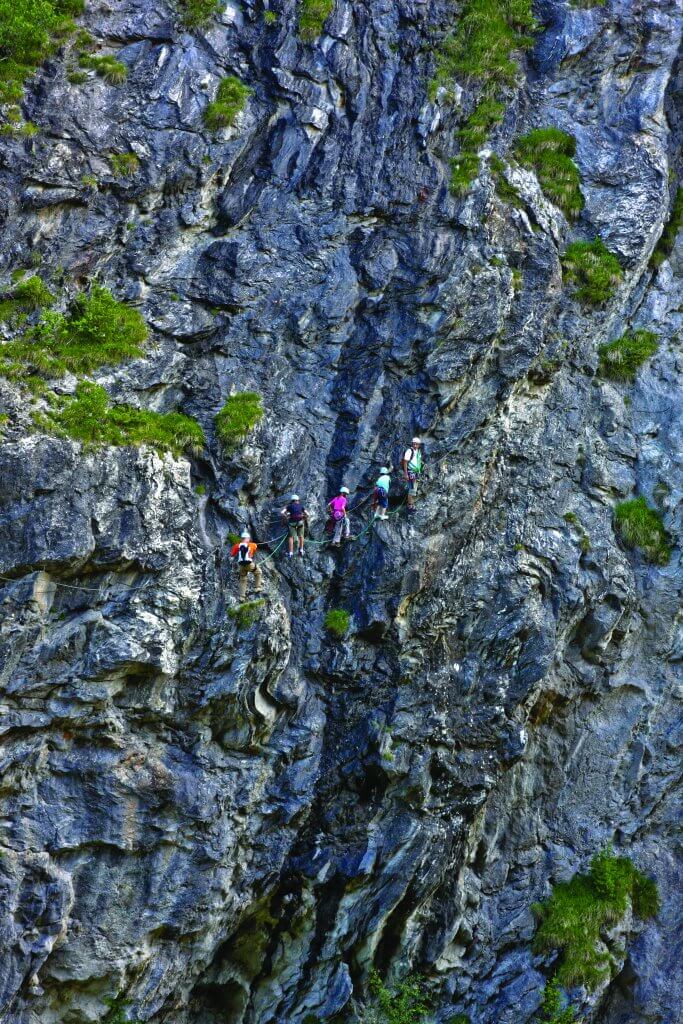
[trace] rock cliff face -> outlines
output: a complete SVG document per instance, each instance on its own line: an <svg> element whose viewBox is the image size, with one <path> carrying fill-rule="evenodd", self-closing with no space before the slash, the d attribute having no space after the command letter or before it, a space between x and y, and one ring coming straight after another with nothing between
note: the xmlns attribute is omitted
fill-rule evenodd
<svg viewBox="0 0 683 1024"><path fill-rule="evenodd" d="M428 99L436 42L461 13L441 0L338 1L318 40L301 42L292 0L266 20L260 2L229 3L202 31L185 32L173 7L154 0L95 1L78 21L129 69L126 84L68 81L68 42L29 82L22 111L40 133L1 141L2 281L36 254L62 284L62 302L96 277L143 313L153 332L144 358L96 373L114 401L194 416L205 429L207 448L191 460L126 447L91 449L31 428L27 399L12 382L0 382L5 438L0 446L2 699L0 879L0 1019L7 1024L87 1024L128 1017L157 1024L301 1024L361 1021L371 966L392 980L412 970L424 975L436 1021L515 1024L534 1020L552 957L533 954L533 904L610 842L658 882L663 909L646 925L625 921L612 981L572 996L583 1020L604 1024L676 1024L683 1004L680 935L681 572L683 239L655 271L649 261L669 215L680 166L679 1L614 0L589 9L543 0L535 13L542 25L466 195L449 192L449 160L474 84ZM345 482L356 505L416 431L425 437L428 473L416 516L408 519L397 480L390 519L370 530L368 502L353 515L355 540L336 554L320 543L289 563L280 548L264 565L267 598L251 625L239 621L226 537L247 523L261 542L282 535L277 513L292 488L316 514L311 535L322 540L325 501ZM509 165L520 203L500 198L487 155L506 154L518 135L551 124L575 135L585 209L572 225L544 196L532 170ZM602 307L582 306L563 277L560 256L569 242L599 235L620 260L624 279ZM613 507L638 493L659 506L673 549L668 566L651 565L616 538ZM659 334L659 349L630 386L597 376L598 345L641 327ZM231 455L215 438L214 417L232 391L258 391L266 416ZM235 74L254 90L234 128L210 134L201 114L225 74ZM322 625L331 607L352 612L349 636L336 641ZM113 173L110 152L134 153L140 162L127 178Z"/></svg>

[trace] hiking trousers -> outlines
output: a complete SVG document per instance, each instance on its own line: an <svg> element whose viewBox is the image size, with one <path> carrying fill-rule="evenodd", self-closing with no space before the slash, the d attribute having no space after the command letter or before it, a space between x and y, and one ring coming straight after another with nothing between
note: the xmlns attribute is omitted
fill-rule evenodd
<svg viewBox="0 0 683 1024"><path fill-rule="evenodd" d="M263 578L261 570L253 561L249 563L243 563L239 565L239 594L241 602L246 599L247 593L248 578L250 573L254 573L255 592L260 592L262 588Z"/></svg>
<svg viewBox="0 0 683 1024"><path fill-rule="evenodd" d="M338 544L343 536L346 540L350 535L350 520L346 514L343 518L335 523L335 527L333 541L334 543Z"/></svg>

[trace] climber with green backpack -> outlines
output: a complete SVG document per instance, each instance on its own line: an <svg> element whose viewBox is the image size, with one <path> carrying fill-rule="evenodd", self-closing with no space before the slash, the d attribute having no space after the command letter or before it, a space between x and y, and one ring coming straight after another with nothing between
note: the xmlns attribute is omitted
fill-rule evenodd
<svg viewBox="0 0 683 1024"><path fill-rule="evenodd" d="M373 496L373 503L374 519L388 520L389 491L391 482L391 469L383 466L380 471L380 475L376 481Z"/></svg>
<svg viewBox="0 0 683 1024"><path fill-rule="evenodd" d="M418 481L423 471L423 464L422 443L420 437L413 437L411 445L405 450L401 464L408 490L407 499L407 510L410 515L414 514L414 504Z"/></svg>

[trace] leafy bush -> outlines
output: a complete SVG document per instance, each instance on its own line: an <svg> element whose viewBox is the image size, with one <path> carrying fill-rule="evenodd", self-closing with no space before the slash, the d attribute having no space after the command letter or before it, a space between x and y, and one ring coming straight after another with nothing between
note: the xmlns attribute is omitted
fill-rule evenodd
<svg viewBox="0 0 683 1024"><path fill-rule="evenodd" d="M562 258L564 276L567 281L576 285L576 295L580 300L590 304L597 305L604 303L610 298L623 276L622 270L617 257L604 244L599 237L590 242L575 242L569 245Z"/></svg>
<svg viewBox="0 0 683 1024"><path fill-rule="evenodd" d="M573 1024L576 1018L575 1011L570 1005L563 1007L561 988L556 978L551 980L545 985L540 1011L539 1024Z"/></svg>
<svg viewBox="0 0 683 1024"><path fill-rule="evenodd" d="M235 76L228 76L219 83L216 99L208 104L204 112L204 119L206 127L212 131L233 126L239 113L243 110L249 97L253 90L242 82Z"/></svg>
<svg viewBox="0 0 683 1024"><path fill-rule="evenodd" d="M87 295L83 293L74 300L67 314L46 312L38 323L21 338L5 343L0 350L0 373L12 379L20 379L35 375L50 379L58 378L69 372L76 373L89 372L103 365L119 363L143 354L142 346L147 337L147 326L139 312L116 300L106 288L95 284Z"/></svg>
<svg viewBox="0 0 683 1024"><path fill-rule="evenodd" d="M651 266L657 268L669 257L673 249L677 236L683 225L683 187L678 186L670 216L658 243L651 257Z"/></svg>
<svg viewBox="0 0 683 1024"><path fill-rule="evenodd" d="M300 36L306 41L311 42L321 34L325 22L334 9L334 0L301 0L301 12L299 22Z"/></svg>
<svg viewBox="0 0 683 1024"><path fill-rule="evenodd" d="M131 177L136 173L139 168L140 164L139 158L133 153L110 153L109 158L114 174L119 178Z"/></svg>
<svg viewBox="0 0 683 1024"><path fill-rule="evenodd" d="M54 297L40 277L34 275L18 283L13 291L12 297L23 310L32 311L45 306L50 306L54 301Z"/></svg>
<svg viewBox="0 0 683 1024"><path fill-rule="evenodd" d="M218 9L219 4L218 0L181 0L181 12L183 22L187 28L192 29L198 28L206 24Z"/></svg>
<svg viewBox="0 0 683 1024"><path fill-rule="evenodd" d="M578 168L572 158L575 154L576 144L572 136L555 128L542 128L531 132L519 139L515 147L515 153L522 164L535 170L542 189L549 199L562 209L567 217L576 218L583 208L584 200L580 188L580 177Z"/></svg>
<svg viewBox="0 0 683 1024"><path fill-rule="evenodd" d="M263 418L263 409L261 396L255 392L242 392L229 396L223 407L215 418L216 433L221 443L226 449L230 450Z"/></svg>
<svg viewBox="0 0 683 1024"><path fill-rule="evenodd" d="M615 511L615 521L618 533L622 541L627 547L640 549L647 561L659 565L665 565L669 562L671 553L661 516L657 510L648 506L643 496L617 504Z"/></svg>
<svg viewBox="0 0 683 1024"><path fill-rule="evenodd" d="M128 69L126 65L119 61L112 55L104 55L100 56L88 55L82 55L79 61L81 67L87 68L93 70L101 77L110 84L115 85L123 84L127 80L128 74Z"/></svg>
<svg viewBox="0 0 683 1024"><path fill-rule="evenodd" d="M263 13L263 19L266 24L271 25L277 23L278 19L277 12L271 9L266 9Z"/></svg>
<svg viewBox="0 0 683 1024"><path fill-rule="evenodd" d="M238 629L243 630L249 629L260 618L259 610L265 603L264 599L258 599L242 603L236 607L228 609L228 613L231 618L235 619Z"/></svg>
<svg viewBox="0 0 683 1024"><path fill-rule="evenodd" d="M348 633L350 626L350 614L346 611L342 609L331 609L326 614L324 620L324 628L335 637L342 640Z"/></svg>
<svg viewBox="0 0 683 1024"><path fill-rule="evenodd" d="M659 908L656 884L645 876L625 857L616 857L609 848L594 857L588 874L576 875L571 881L557 884L546 901L533 907L539 921L534 942L536 952L560 950L561 956L556 974L557 984L566 987L582 985L591 990L611 975L612 960L605 929L623 918L630 904L635 915L653 916Z"/></svg>
<svg viewBox="0 0 683 1024"><path fill-rule="evenodd" d="M372 1018L378 1024L421 1024L429 1011L429 1004L424 993L420 978L410 976L393 989L387 988L376 971L372 971L370 978L370 989L374 1003Z"/></svg>
<svg viewBox="0 0 683 1024"><path fill-rule="evenodd" d="M0 0L0 103L20 99L22 94L22 83L51 52L60 38L73 29L72 15L82 13L84 6L83 0Z"/></svg>
<svg viewBox="0 0 683 1024"><path fill-rule="evenodd" d="M36 424L50 432L82 442L87 446L99 445L128 446L149 445L161 451L169 451L176 455L188 450L197 451L204 447L204 437L200 424L185 415L175 412L163 414L126 405L110 405L107 393L103 387L88 381L80 381L74 396L66 396L56 399L51 410L44 414L37 414L34 418Z"/></svg>
<svg viewBox="0 0 683 1024"><path fill-rule="evenodd" d="M645 330L640 330L626 334L609 343L602 344L598 349L599 357L599 372L602 376L619 381L631 382L635 379L637 372L641 365L657 351L658 345L658 339L655 333Z"/></svg>

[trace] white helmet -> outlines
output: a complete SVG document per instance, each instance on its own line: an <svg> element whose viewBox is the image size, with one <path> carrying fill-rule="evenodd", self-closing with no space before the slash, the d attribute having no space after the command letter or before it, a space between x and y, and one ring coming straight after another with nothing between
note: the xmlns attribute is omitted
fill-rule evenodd
<svg viewBox="0 0 683 1024"><path fill-rule="evenodd" d="M390 471L391 472L389 468L385 466L381 467L380 472L381 475L390 474Z"/></svg>
<svg viewBox="0 0 683 1024"><path fill-rule="evenodd" d="M297 494L292 494L290 500L293 501L299 501L299 495Z"/></svg>
<svg viewBox="0 0 683 1024"><path fill-rule="evenodd" d="M419 445L422 443L420 438L418 437L413 437L411 443L414 445Z"/></svg>
<svg viewBox="0 0 683 1024"><path fill-rule="evenodd" d="M250 535L251 536L249 531L245 529L245 530L242 531L241 535L241 539L250 539Z"/></svg>
<svg viewBox="0 0 683 1024"><path fill-rule="evenodd" d="M348 494L350 493L348 488L344 486L342 486L339 490L340 495L341 494Z"/></svg>

